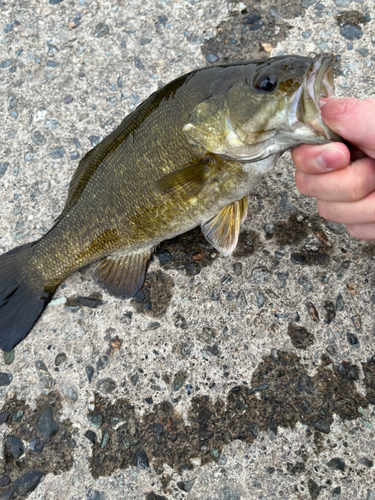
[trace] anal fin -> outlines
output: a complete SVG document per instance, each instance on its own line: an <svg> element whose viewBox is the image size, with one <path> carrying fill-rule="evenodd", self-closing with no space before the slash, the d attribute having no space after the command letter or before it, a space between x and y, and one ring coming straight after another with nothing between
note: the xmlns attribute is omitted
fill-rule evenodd
<svg viewBox="0 0 375 500"><path fill-rule="evenodd" d="M154 248L143 249L137 252L123 255L115 255L106 257L98 266L95 270L93 276L98 285L100 286L113 296L120 297L125 299L133 297L140 289L144 282L148 264Z"/></svg>
<svg viewBox="0 0 375 500"><path fill-rule="evenodd" d="M246 196L240 200L232 203L224 207L210 219L201 225L202 232L210 244L226 257L233 252L237 245L241 223L246 219L248 204Z"/></svg>

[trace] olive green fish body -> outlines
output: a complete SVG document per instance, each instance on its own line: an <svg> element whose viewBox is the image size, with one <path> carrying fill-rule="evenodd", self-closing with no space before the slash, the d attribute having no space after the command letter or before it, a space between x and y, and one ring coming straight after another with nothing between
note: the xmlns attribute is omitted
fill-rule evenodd
<svg viewBox="0 0 375 500"><path fill-rule="evenodd" d="M7 351L25 337L52 296L57 285L70 273L91 262L101 260L94 274L96 281L115 296L130 297L142 287L150 255L160 242L200 225L208 241L224 255L230 255L237 243L240 226L247 213L246 195L286 149L303 142L323 144L334 137L320 119L318 99L331 93L331 81L328 76L331 60L326 58L315 59L292 56L201 69L179 78L153 94L132 113L107 137L82 159L72 179L65 208L50 231L38 241L11 251L0 257L0 347ZM22 303L31 310L30 316L15 317Z"/></svg>

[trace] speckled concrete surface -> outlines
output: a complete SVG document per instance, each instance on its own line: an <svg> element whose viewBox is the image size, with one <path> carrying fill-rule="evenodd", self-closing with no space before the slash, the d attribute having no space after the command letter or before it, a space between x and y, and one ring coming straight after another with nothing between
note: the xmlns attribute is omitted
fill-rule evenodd
<svg viewBox="0 0 375 500"><path fill-rule="evenodd" d="M0 358L1 421L2 461L0 472L0 498L17 498L16 493L27 494L16 480L31 470L40 470L45 475L29 499L146 500L187 498L191 500L298 499L374 500L375 361L374 357L375 244L355 241L342 227L320 219L315 202L300 195L294 186L294 169L287 153L249 198L250 211L236 253L225 259L207 246L198 231L165 245L151 264L143 298L121 302L100 291L91 279L91 267L67 278L27 339L15 349L14 360ZM14 3L0 2L0 253L40 237L53 223L65 203L69 181L82 156L121 122L122 118L159 86L190 70L210 63L286 53L309 54L326 51L342 56L335 82L337 96L373 97L375 56L374 3L367 0L230 3L221 0L157 1L35 1ZM45 449L28 444L38 435Z"/></svg>

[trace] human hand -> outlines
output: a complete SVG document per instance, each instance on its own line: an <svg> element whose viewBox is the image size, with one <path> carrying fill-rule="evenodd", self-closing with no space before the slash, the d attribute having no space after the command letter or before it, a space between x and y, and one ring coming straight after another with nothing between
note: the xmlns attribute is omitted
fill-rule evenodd
<svg viewBox="0 0 375 500"><path fill-rule="evenodd" d="M375 240L375 99L360 100L353 98L330 98L326 102L321 111L323 121L335 132L348 141L352 146L348 147L341 143L331 143L324 145L302 145L291 150L291 155L297 169L295 177L297 188L304 195L317 198L319 213L327 220L345 224L349 233L356 238L363 240Z"/></svg>

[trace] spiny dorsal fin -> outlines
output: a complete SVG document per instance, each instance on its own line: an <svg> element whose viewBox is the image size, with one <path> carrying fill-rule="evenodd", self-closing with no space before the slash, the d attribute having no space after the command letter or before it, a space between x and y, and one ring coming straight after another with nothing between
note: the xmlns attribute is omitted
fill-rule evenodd
<svg viewBox="0 0 375 500"><path fill-rule="evenodd" d="M240 227L241 224L246 217L248 204L246 196L242 199L234 202L221 209L221 210L205 223L201 225L202 232L210 244L226 257L233 252L237 245Z"/></svg>
<svg viewBox="0 0 375 500"><path fill-rule="evenodd" d="M134 296L140 289L144 282L148 263L154 248L143 249L138 252L120 256L108 256L100 263L94 272L93 276L98 285L102 287L112 295L126 299Z"/></svg>
<svg viewBox="0 0 375 500"><path fill-rule="evenodd" d="M211 171L208 160L202 162L184 167L167 175L160 179L157 183L158 188L161 192L169 194L173 196L181 196L186 199L187 199L197 196L210 181L214 179L214 173Z"/></svg>

